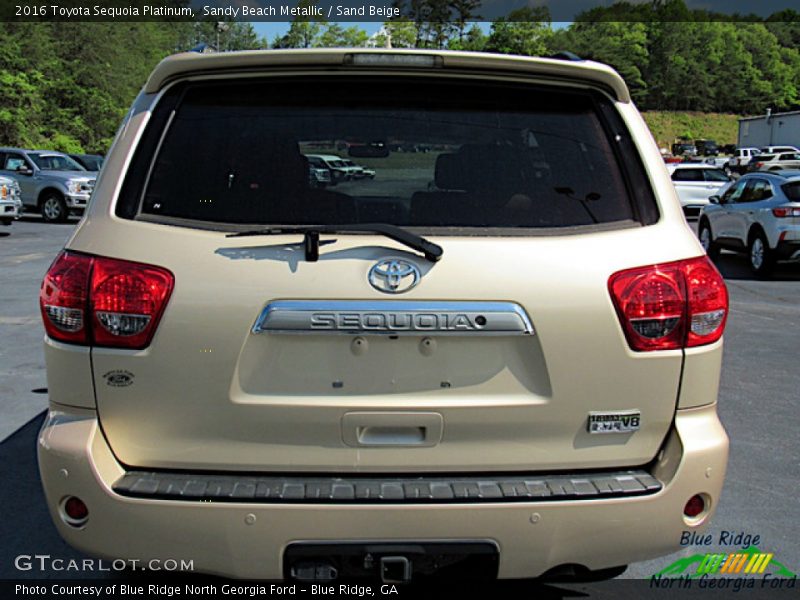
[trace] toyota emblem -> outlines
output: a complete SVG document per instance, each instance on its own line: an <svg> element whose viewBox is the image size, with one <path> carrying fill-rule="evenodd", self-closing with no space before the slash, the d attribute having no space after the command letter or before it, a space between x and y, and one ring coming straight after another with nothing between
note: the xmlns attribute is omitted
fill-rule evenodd
<svg viewBox="0 0 800 600"><path fill-rule="evenodd" d="M381 292L394 294L403 293L415 287L421 278L421 273L417 266L407 260L390 258L381 260L371 267L368 277L368 280L372 287Z"/></svg>

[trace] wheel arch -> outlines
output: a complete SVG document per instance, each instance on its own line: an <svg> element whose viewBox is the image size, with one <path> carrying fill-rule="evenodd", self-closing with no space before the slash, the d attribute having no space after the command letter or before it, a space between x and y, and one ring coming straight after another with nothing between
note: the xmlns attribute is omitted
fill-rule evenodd
<svg viewBox="0 0 800 600"><path fill-rule="evenodd" d="M769 239L763 227L760 223L756 222L750 226L748 231L747 240L748 247L752 241L757 234L761 233L769 245Z"/></svg>
<svg viewBox="0 0 800 600"><path fill-rule="evenodd" d="M43 201L47 195L51 193L56 193L63 201L65 198L64 192L58 188L51 185L45 187L38 193L37 200L37 208L41 209Z"/></svg>

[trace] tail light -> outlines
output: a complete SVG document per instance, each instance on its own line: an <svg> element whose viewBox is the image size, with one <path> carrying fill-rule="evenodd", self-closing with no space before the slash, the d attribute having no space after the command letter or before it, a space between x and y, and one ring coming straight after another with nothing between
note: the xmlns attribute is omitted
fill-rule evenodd
<svg viewBox="0 0 800 600"><path fill-rule="evenodd" d="M46 332L51 338L61 341L82 344L88 344L87 330L88 287L92 263L92 259L88 256L62 252L55 260L46 274L40 290L40 306Z"/></svg>
<svg viewBox="0 0 800 600"><path fill-rule="evenodd" d="M762 162L756 162L754 165L755 169L760 169L765 164Z"/></svg>
<svg viewBox="0 0 800 600"><path fill-rule="evenodd" d="M722 335L728 311L728 295L723 279L709 259L704 257L664 264L636 268L615 273L609 279L609 290L629 345L635 351L667 350L705 345L717 341Z"/></svg>
<svg viewBox="0 0 800 600"><path fill-rule="evenodd" d="M794 207L779 207L771 209L773 214L777 218L800 217L800 208Z"/></svg>
<svg viewBox="0 0 800 600"><path fill-rule="evenodd" d="M62 342L122 348L139 349L149 346L174 285L174 275L160 267L107 258L84 255L65 251L58 256L46 275L40 293L40 304L46 331L51 338Z"/></svg>

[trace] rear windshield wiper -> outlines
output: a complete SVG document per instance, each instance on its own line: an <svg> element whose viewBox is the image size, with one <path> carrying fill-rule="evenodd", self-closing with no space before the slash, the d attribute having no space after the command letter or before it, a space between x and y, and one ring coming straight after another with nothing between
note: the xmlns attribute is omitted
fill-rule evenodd
<svg viewBox="0 0 800 600"><path fill-rule="evenodd" d="M306 260L310 262L318 261L319 256L319 234L373 233L383 235L423 254L428 261L438 262L444 253L442 247L424 238L399 227L389 224L377 223L372 224L315 225L301 226L277 226L232 233L225 237L238 237L278 235L285 234L303 234Z"/></svg>

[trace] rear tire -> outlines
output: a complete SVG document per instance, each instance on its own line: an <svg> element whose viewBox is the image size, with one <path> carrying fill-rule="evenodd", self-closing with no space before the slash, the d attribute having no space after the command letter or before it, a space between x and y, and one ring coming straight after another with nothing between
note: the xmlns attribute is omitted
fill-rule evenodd
<svg viewBox="0 0 800 600"><path fill-rule="evenodd" d="M719 245L715 242L714 243L710 225L707 220L703 219L699 226L698 237L703 248L710 259L715 260L718 258L720 251Z"/></svg>
<svg viewBox="0 0 800 600"><path fill-rule="evenodd" d="M761 230L756 230L750 237L750 241L748 245L748 257L752 271L759 278L767 278L771 273L774 266L774 256L769 247L765 234Z"/></svg>
<svg viewBox="0 0 800 600"><path fill-rule="evenodd" d="M66 222L69 214L68 209L64 200L60 195L54 192L50 192L42 199L41 206L41 213L44 220L50 223L61 223Z"/></svg>

